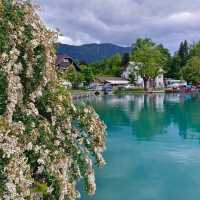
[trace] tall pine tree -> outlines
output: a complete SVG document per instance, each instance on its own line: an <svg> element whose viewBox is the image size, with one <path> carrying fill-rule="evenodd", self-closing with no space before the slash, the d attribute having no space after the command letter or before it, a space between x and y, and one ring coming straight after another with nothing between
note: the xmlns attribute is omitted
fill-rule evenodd
<svg viewBox="0 0 200 200"><path fill-rule="evenodd" d="M171 62L171 66L169 72L168 71L168 76L171 78L180 78L179 75L182 68L186 65L189 58L189 54L190 48L188 43L186 39L185 41L181 42L180 45L179 49L174 55Z"/></svg>
<svg viewBox="0 0 200 200"><path fill-rule="evenodd" d="M180 57L180 66L181 68L186 65L189 55L189 46L187 40L183 41L185 42L181 42L180 47L178 53Z"/></svg>

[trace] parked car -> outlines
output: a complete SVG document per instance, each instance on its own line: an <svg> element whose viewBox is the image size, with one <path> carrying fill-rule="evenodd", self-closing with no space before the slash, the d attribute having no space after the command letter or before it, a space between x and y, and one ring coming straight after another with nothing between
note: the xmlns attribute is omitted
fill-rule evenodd
<svg viewBox="0 0 200 200"><path fill-rule="evenodd" d="M129 84L123 87L126 89L134 89L135 87L135 85L131 84Z"/></svg>

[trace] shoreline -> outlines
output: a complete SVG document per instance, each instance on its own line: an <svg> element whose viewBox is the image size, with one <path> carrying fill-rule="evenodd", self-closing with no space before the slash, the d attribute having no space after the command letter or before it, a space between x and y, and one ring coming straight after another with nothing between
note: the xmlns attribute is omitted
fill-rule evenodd
<svg viewBox="0 0 200 200"><path fill-rule="evenodd" d="M135 95L140 94L147 94L145 95L154 94L189 94L200 93L198 92L192 92L188 93L178 92L167 92L164 90L152 91L148 92L147 90L147 92L143 91L126 91L116 92L114 91L106 95L101 91L100 90L99 95L96 95L95 92L97 91L79 91L73 90L75 91L71 91L72 98L75 100L87 98L93 97L106 96L112 95L110 96L117 95L126 95L137 94Z"/></svg>

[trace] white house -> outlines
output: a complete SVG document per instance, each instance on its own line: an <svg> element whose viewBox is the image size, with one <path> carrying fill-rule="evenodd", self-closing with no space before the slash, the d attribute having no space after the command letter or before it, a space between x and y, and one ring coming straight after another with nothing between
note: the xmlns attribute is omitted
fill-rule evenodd
<svg viewBox="0 0 200 200"><path fill-rule="evenodd" d="M103 76L105 77L101 76L103 77L99 77L95 78L99 81L98 82L106 84L104 83L108 83L112 85L113 86L123 86L128 84L130 82L126 79L124 79L120 77L113 77Z"/></svg>
<svg viewBox="0 0 200 200"><path fill-rule="evenodd" d="M102 76L100 77L96 77L96 78L92 84L90 84L90 88L96 90L103 90L103 87L107 84L111 85L114 90L120 87L121 87L125 86L129 84L129 81L126 79L124 79L120 77L114 77Z"/></svg>
<svg viewBox="0 0 200 200"><path fill-rule="evenodd" d="M129 62L129 63L124 69L122 73L122 78L126 79L127 80L128 80L131 73L135 73L136 81L136 85L139 87L144 87L144 82L141 76L137 74L137 71L139 67L135 62ZM163 88L164 86L164 75L165 74L161 73L160 74L157 78L156 76L155 84L156 88ZM148 86L151 84L148 82L147 86Z"/></svg>

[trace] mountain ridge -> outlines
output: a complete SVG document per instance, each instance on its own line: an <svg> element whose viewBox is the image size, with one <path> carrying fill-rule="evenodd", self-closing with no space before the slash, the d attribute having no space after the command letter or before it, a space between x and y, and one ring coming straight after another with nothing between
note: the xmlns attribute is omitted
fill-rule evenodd
<svg viewBox="0 0 200 200"><path fill-rule="evenodd" d="M125 53L130 53L131 51L131 47L124 47L110 43L105 43L97 44L95 43L85 44L78 46L71 45L58 43L57 52L57 54L66 54L80 61L84 61L88 63L99 61L110 57L117 53L121 54L121 55Z"/></svg>

